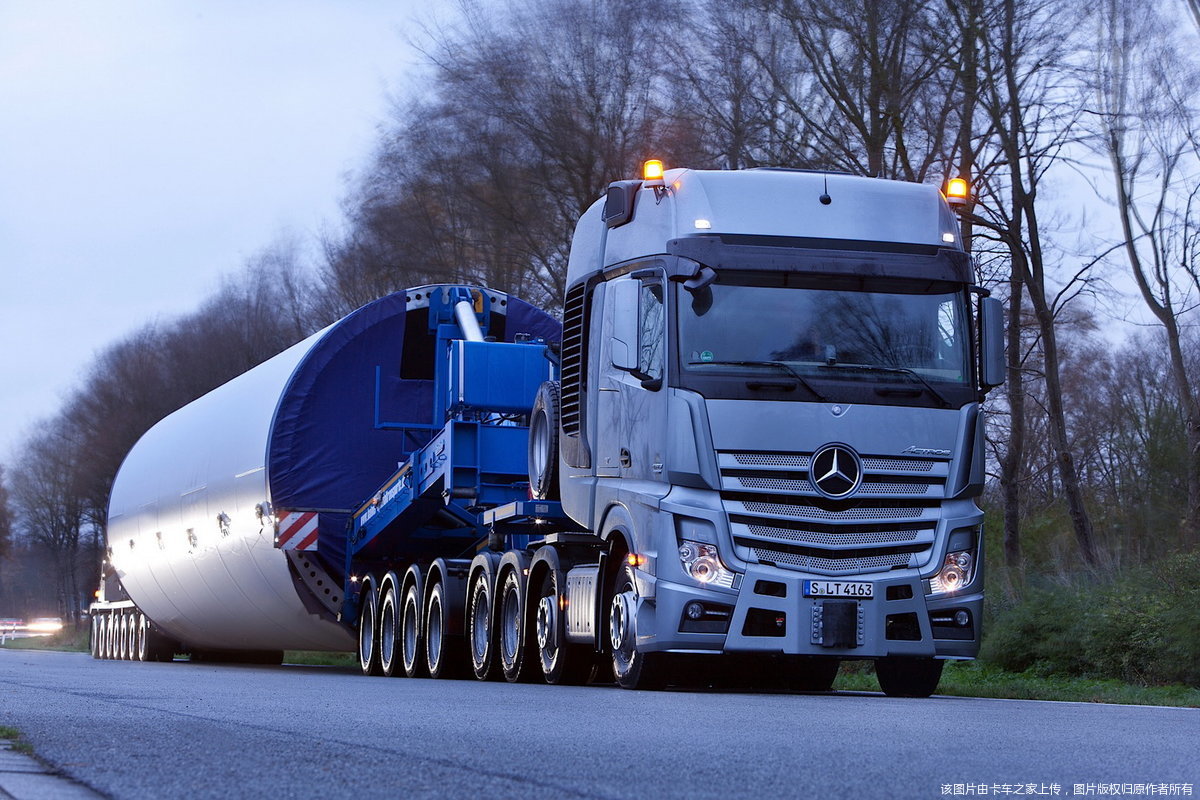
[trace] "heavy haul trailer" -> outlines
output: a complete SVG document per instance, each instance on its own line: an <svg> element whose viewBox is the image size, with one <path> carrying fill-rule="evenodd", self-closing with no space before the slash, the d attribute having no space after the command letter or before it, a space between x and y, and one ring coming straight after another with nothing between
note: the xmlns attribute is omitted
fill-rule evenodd
<svg viewBox="0 0 1200 800"><path fill-rule="evenodd" d="M848 176L783 171L707 172L674 170L612 185L577 226L569 262L560 363L540 386L546 345L485 343L469 313L430 319L435 357L431 420L446 423L350 516L338 613L343 630L355 630L364 672L444 675L467 667L482 679L498 671L512 681L538 672L552 683L580 679L598 658L610 662L616 682L628 687L660 685L692 655L736 654L765 659L797 688L828 688L840 659L873 659L885 692L924 695L935 689L944 659L972 657L978 650L982 587L979 494L983 483L981 399L1002 377L1000 305L977 288L951 212L936 188ZM327 524L319 509L307 509L280 530ZM519 441L528 441L528 485L518 477ZM320 572L294 584L311 592Z"/></svg>

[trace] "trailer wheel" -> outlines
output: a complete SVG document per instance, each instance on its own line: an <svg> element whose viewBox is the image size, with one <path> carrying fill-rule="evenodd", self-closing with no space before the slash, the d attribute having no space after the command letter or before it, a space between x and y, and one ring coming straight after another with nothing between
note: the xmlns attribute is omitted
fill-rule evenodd
<svg viewBox="0 0 1200 800"><path fill-rule="evenodd" d="M100 659L100 632L101 618L98 613L93 611L90 620L89 649L93 659Z"/></svg>
<svg viewBox="0 0 1200 800"><path fill-rule="evenodd" d="M149 647L148 624L146 617L143 613L139 612L135 616L135 624L134 643L133 658L138 661L145 662L152 660Z"/></svg>
<svg viewBox="0 0 1200 800"><path fill-rule="evenodd" d="M411 583L404 592L404 600L400 623L400 647L404 674L409 678L422 677L424 673L424 660L423 656L424 645L420 623L422 606L416 585Z"/></svg>
<svg viewBox="0 0 1200 800"><path fill-rule="evenodd" d="M458 678L462 668L461 637L448 635L449 626L448 609L445 584L440 581L431 588L425 616L425 653L427 670L432 678Z"/></svg>
<svg viewBox="0 0 1200 800"><path fill-rule="evenodd" d="M359 604L360 608L358 630L358 651L360 668L364 675L377 676L382 674L380 663L380 622L378 594L373 585L368 580L360 593Z"/></svg>
<svg viewBox="0 0 1200 800"><path fill-rule="evenodd" d="M467 629L467 638L473 673L478 680L495 679L495 637L492 624L492 594L486 572L481 569L475 573L468 588Z"/></svg>
<svg viewBox="0 0 1200 800"><path fill-rule="evenodd" d="M928 697L935 692L941 677L944 661L928 658L916 658L889 657L875 660L876 675L881 688L888 696L899 697Z"/></svg>
<svg viewBox="0 0 1200 800"><path fill-rule="evenodd" d="M559 598L560 593L556 584L556 575L554 569L546 569L538 596L538 603L535 613L535 629L539 658L544 678L548 684L559 684L576 685L586 683L592 667L590 648L567 643L565 623Z"/></svg>
<svg viewBox="0 0 1200 800"><path fill-rule="evenodd" d="M608 616L610 645L614 680L623 688L634 689L662 689L666 683L666 667L664 654L638 651L636 644L636 612L637 604L636 583L632 567L626 563L615 576Z"/></svg>
<svg viewBox="0 0 1200 800"><path fill-rule="evenodd" d="M529 661L526 657L527 647L524 634L525 600L516 570L509 569L505 574L500 596L500 612L498 637L500 662L505 679L510 682L517 682L527 679L529 675Z"/></svg>
<svg viewBox="0 0 1200 800"><path fill-rule="evenodd" d="M385 581L382 597L379 605L378 628L378 653L381 674L388 677L400 676L401 672L398 644L400 640L398 600L395 582Z"/></svg>
<svg viewBox="0 0 1200 800"><path fill-rule="evenodd" d="M539 387L531 410L528 443L528 468L531 492L535 499L557 499L559 495L557 473L560 397L559 384L555 381L546 381Z"/></svg>
<svg viewBox="0 0 1200 800"><path fill-rule="evenodd" d="M118 628L118 660L129 660L129 617L128 613L124 611L120 613Z"/></svg>

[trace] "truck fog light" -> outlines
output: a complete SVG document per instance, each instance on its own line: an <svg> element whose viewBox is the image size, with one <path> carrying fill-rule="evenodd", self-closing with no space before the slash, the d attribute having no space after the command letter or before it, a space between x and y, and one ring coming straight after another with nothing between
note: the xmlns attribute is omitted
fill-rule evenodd
<svg viewBox="0 0 1200 800"><path fill-rule="evenodd" d="M957 626L962 627L966 627L970 622L970 614L964 609L959 609L954 615L954 621Z"/></svg>
<svg viewBox="0 0 1200 800"><path fill-rule="evenodd" d="M953 593L972 581L974 569L974 559L970 551L956 551L948 554L940 571L930 579L930 588L931 594L940 594Z"/></svg>
<svg viewBox="0 0 1200 800"><path fill-rule="evenodd" d="M704 607L699 601L690 601L685 607L685 613L688 619L694 620L698 620L702 618L704 614Z"/></svg>
<svg viewBox="0 0 1200 800"><path fill-rule="evenodd" d="M734 574L726 569L720 560L717 549L714 545L690 541L682 541L679 547L679 556L685 572L694 579L703 584L732 588L735 580Z"/></svg>

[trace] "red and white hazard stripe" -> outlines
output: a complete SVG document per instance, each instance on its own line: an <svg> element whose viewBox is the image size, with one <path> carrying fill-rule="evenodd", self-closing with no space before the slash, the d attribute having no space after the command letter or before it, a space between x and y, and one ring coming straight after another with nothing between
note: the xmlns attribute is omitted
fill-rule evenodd
<svg viewBox="0 0 1200 800"><path fill-rule="evenodd" d="M316 550L318 541L318 514L314 512L281 512L279 517L278 530L276 538L276 547L285 550Z"/></svg>

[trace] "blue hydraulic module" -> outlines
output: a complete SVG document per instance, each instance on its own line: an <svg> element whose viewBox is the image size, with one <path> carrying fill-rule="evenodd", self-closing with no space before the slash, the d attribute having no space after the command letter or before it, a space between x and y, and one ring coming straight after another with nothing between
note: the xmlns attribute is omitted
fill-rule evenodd
<svg viewBox="0 0 1200 800"><path fill-rule="evenodd" d="M480 292L458 287L445 294L430 295L429 327L436 340L433 425L444 424L428 443L415 451L351 517L346 566L347 581L353 580L357 567L374 562L418 558L427 552L446 552L446 543L460 538L462 556L469 557L485 545L495 520L483 518L483 512L529 499L527 460L528 435L527 416L540 385L551 378L554 366L543 340L508 342L486 340L490 319L489 298ZM508 546L525 547L532 529L518 524L509 527ZM547 516L561 516L560 505L551 502ZM345 596L349 602L356 594L347 587Z"/></svg>

